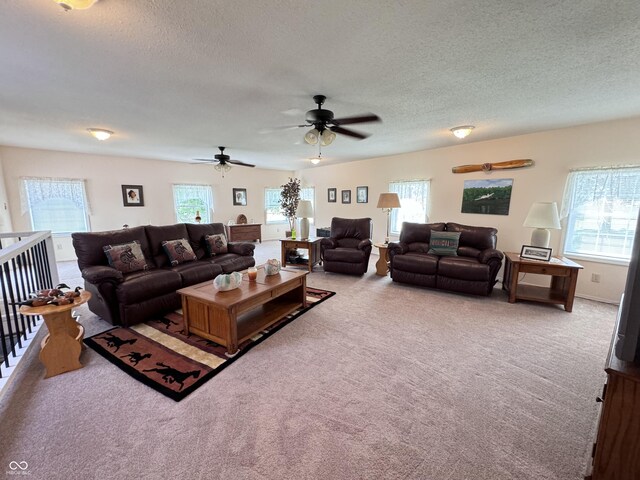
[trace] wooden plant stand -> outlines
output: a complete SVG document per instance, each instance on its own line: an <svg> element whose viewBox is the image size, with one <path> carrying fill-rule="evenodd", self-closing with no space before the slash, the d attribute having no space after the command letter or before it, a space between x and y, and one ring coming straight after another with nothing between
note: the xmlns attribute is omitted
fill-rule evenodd
<svg viewBox="0 0 640 480"><path fill-rule="evenodd" d="M50 333L42 341L39 357L46 370L45 378L47 378L70 371L82 368L79 358L82 348L84 329L72 316L72 310L78 306L87 302L91 297L91 293L83 292L80 297L75 298L74 303L62 306L48 305L40 307L34 307L24 306L20 307L20 313L27 316L42 316Z"/></svg>

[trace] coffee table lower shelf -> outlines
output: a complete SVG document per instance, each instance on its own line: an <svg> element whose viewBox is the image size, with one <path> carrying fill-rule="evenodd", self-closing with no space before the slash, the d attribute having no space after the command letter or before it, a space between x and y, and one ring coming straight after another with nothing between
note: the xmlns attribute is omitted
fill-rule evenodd
<svg viewBox="0 0 640 480"><path fill-rule="evenodd" d="M235 321L236 327L236 342L231 341L232 335L224 335L229 332L226 323L232 319L226 317L224 310L214 306L201 305L207 310L205 319L190 315L189 324L189 332L227 347L230 354L236 353L236 347L286 316L302 307L302 302L279 297L238 316ZM201 321L205 321L209 331L197 327ZM212 318L219 318L222 322L217 322L213 325L208 320ZM235 343L235 349L229 348ZM193 298L190 302L194 302Z"/></svg>

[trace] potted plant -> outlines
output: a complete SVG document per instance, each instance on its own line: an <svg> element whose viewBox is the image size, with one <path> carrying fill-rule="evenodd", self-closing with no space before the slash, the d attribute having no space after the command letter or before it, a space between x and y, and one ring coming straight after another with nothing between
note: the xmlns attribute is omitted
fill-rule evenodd
<svg viewBox="0 0 640 480"><path fill-rule="evenodd" d="M291 236L294 237L295 230L296 212L300 198L300 179L290 177L288 182L281 186L281 195L280 204L283 214L287 217L291 232Z"/></svg>

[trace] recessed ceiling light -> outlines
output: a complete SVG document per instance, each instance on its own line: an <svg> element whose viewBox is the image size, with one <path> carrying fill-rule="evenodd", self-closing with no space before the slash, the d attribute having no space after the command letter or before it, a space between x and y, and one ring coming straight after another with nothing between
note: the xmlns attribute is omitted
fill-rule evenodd
<svg viewBox="0 0 640 480"><path fill-rule="evenodd" d="M471 125L466 125L464 126L460 126L451 128L450 130L457 138L462 139L468 136L475 127Z"/></svg>
<svg viewBox="0 0 640 480"><path fill-rule="evenodd" d="M101 141L103 141L109 139L111 135L113 135L114 132L108 130L96 128L88 128L87 131L89 131L92 136Z"/></svg>
<svg viewBox="0 0 640 480"><path fill-rule="evenodd" d="M53 0L58 4L66 10L81 9L87 9L91 7L97 0Z"/></svg>

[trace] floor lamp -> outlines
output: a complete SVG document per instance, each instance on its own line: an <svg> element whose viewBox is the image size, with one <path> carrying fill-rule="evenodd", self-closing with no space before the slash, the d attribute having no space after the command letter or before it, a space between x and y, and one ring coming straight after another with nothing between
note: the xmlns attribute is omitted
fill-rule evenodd
<svg viewBox="0 0 640 480"><path fill-rule="evenodd" d="M382 208L387 214L387 224L386 231L385 244L389 243L390 217L391 210L394 208L400 208L401 206L399 198L397 193L381 193L378 201L377 208Z"/></svg>

